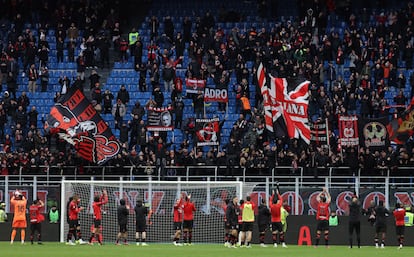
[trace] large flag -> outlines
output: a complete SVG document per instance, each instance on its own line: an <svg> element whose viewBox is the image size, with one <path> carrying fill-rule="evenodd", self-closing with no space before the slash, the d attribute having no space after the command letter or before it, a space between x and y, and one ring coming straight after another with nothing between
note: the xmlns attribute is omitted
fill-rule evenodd
<svg viewBox="0 0 414 257"><path fill-rule="evenodd" d="M326 118L325 120L319 120L315 122L310 123L310 127L311 135L310 139L314 144L319 146L324 145L329 145L328 126Z"/></svg>
<svg viewBox="0 0 414 257"><path fill-rule="evenodd" d="M358 124L358 117L354 115L355 116L339 116L339 131L340 145L343 146L357 146L359 145Z"/></svg>
<svg viewBox="0 0 414 257"><path fill-rule="evenodd" d="M266 128L273 133L274 129L274 123L281 117L283 118L286 128L288 137L293 138L302 138L306 143L310 144L310 127L308 121L308 113L307 115L309 92L308 94L309 81L305 81L289 86L296 86L293 90L288 91L288 81L284 78L275 78L270 75L270 88L266 84L267 81L265 72L262 64L260 64L257 73L258 81L263 98Z"/></svg>
<svg viewBox="0 0 414 257"><path fill-rule="evenodd" d="M192 79L188 79L188 78L185 80L186 92L187 93L199 94L204 92L205 84L206 86L206 81L204 80Z"/></svg>
<svg viewBox="0 0 414 257"><path fill-rule="evenodd" d="M401 114L399 118L394 119L388 124L387 129L387 130L389 134L390 141L400 145L405 144L409 138L413 135L414 135L414 97L413 97L410 104L405 111Z"/></svg>
<svg viewBox="0 0 414 257"><path fill-rule="evenodd" d="M219 145L220 141L219 136L220 131L219 130L219 119L217 118L213 118L211 119L196 119L196 130L197 142L197 146L215 145Z"/></svg>
<svg viewBox="0 0 414 257"><path fill-rule="evenodd" d="M52 108L45 124L45 129L51 133L58 133L60 137L74 146L79 156L90 162L101 164L117 155L120 149L120 145L105 121L100 116L80 89L76 87L71 87L66 94L62 96L56 104Z"/></svg>
<svg viewBox="0 0 414 257"><path fill-rule="evenodd" d="M387 116L382 118L373 118L371 119L367 118L363 118L359 119L360 145L364 146L373 150L381 150L385 148L389 145L389 138L387 130L388 120Z"/></svg>
<svg viewBox="0 0 414 257"><path fill-rule="evenodd" d="M172 107L165 107L159 108L153 107L149 107L147 110L148 117L147 128L148 131L172 131L174 128L173 117L171 114Z"/></svg>

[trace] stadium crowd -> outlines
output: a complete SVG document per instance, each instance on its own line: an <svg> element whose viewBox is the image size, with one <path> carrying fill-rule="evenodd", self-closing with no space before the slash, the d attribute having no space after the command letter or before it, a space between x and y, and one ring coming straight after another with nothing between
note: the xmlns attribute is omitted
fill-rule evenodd
<svg viewBox="0 0 414 257"><path fill-rule="evenodd" d="M120 167L127 165L183 166L196 165L224 165L266 170L279 166L290 166L293 173L300 167L308 168L349 166L352 170L362 169L370 174L403 166L414 166L413 136L403 145L372 151L362 146L342 149L338 145L338 116L345 114L367 117L393 117L394 113L388 113L388 105L407 105L414 93L414 75L412 71L413 47L413 24L414 6L411 2L397 10L385 10L378 14L364 8L356 12L348 10L335 13L331 5L316 1L310 6L304 6L302 15L294 19L277 22L271 30L259 27L243 28L236 26L228 33L216 23L223 15L209 11L203 17L183 19L182 31L176 31L170 17L164 17L164 33L160 32L158 19L154 16L148 21L151 32L150 42L143 42L139 36L132 43L124 33L116 7L97 3L89 6L67 0L67 5L47 6L11 6L3 9L0 32L2 55L0 62L2 85L6 84L0 107L0 138L3 146L0 158L2 175L15 174L21 171L33 172L30 166L46 166L35 171L46 172L49 166L87 165L65 141L47 133L38 126L38 113L24 93L19 94L17 79L19 72L29 77L29 90L35 91L30 83L45 76L49 54L46 33L51 28L55 29L58 61L62 61L63 50L68 50L69 61L76 61L78 75L73 84L62 79L62 95L66 92L68 86L84 87L86 69L109 66L109 51L114 49L124 61L131 55L138 75L144 79L149 72L150 84L141 78L138 86L141 91L152 90L153 96L147 105L164 106L168 103L172 104L177 129L181 129L185 137L183 142L168 142L165 134L155 135L146 131L145 108L138 103L130 103L128 92L123 86L116 96L100 88L99 77L90 77L93 88L91 99L98 111L113 113L123 150L105 165ZM263 99L256 77L256 70L261 62L274 77L306 79L311 82L308 114L311 122L328 119L330 146L305 145L301 140L275 136L265 129L263 111ZM182 79L174 72L179 68L186 69L185 77L212 80L217 88L226 88L236 93L237 109L240 114L231 131L228 143L219 148L195 148L195 130L193 118L182 120L184 107L181 101L182 97L193 97L194 117L202 117L203 101L199 95L183 96ZM335 19L345 20L346 28L340 32L336 29L326 30L328 23ZM183 67L185 50L190 57L188 65ZM387 91L398 92L392 100L386 97ZM171 99L164 99L162 92L171 92ZM36 29L25 28L26 23L36 24ZM236 78L236 85L229 84L233 73ZM251 100L252 106L241 100L244 96ZM407 84L412 95L403 94ZM33 35L32 29L39 30L38 38ZM6 126L12 130L11 134L4 134ZM143 56L144 48L147 44L148 56ZM405 108L400 108L395 115L401 115ZM79 56L74 55L76 48L81 50ZM219 106L220 111L225 111L226 106ZM43 67L40 75L36 69ZM129 34L137 32L134 28Z"/></svg>

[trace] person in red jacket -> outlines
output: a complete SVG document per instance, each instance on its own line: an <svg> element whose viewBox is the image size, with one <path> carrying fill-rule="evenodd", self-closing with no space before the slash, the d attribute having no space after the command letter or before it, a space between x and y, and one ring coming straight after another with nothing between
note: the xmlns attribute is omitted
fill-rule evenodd
<svg viewBox="0 0 414 257"><path fill-rule="evenodd" d="M44 206L44 203L40 200L35 199L37 200L34 200L32 205L29 207L30 223L31 223L30 228L31 231L30 236L31 244L35 243L34 242L34 235L37 230L37 236L38 244L42 245L41 234L41 223L44 219L44 216L40 213L40 209Z"/></svg>
<svg viewBox="0 0 414 257"><path fill-rule="evenodd" d="M396 208L393 212L393 214L395 218L396 226L396 230L397 238L399 245L398 249L400 249L403 247L405 230L405 215L406 211L405 210L402 206L400 202L396 204Z"/></svg>
<svg viewBox="0 0 414 257"><path fill-rule="evenodd" d="M101 196L97 195L94 197L94 201L92 205L93 208L94 218L93 222L94 226L93 231L89 239L89 244L93 244L92 241L95 237L96 238L99 244L102 245L101 239L100 235L101 235L102 211L101 209L103 205L107 203L108 202L108 198L107 191L104 189Z"/></svg>
<svg viewBox="0 0 414 257"><path fill-rule="evenodd" d="M281 220L281 210L283 202L282 196L280 194L278 189L277 189L276 193L277 195L277 199L275 193L274 189L272 192L272 195L269 202L271 217L272 231L272 238L274 247L277 247L277 236L279 233L279 241L282 245L283 248L287 247L285 243L283 226Z"/></svg>
<svg viewBox="0 0 414 257"><path fill-rule="evenodd" d="M184 216L183 229L184 235L183 233L184 244L187 245L192 245L192 234L194 219L194 213L196 210L195 206L193 202L191 202L191 194L185 197L185 198L183 210Z"/></svg>
<svg viewBox="0 0 414 257"><path fill-rule="evenodd" d="M88 242L83 241L82 238L81 230L79 220L79 212L83 210L84 209L83 207L79 207L80 201L79 197L76 195L74 195L71 202L69 203L68 210L69 214L68 216L69 230L67 236L67 242L66 244L70 245L74 245L76 244L71 241L72 236L74 236L75 240L77 239L80 244L85 244Z"/></svg>
<svg viewBox="0 0 414 257"><path fill-rule="evenodd" d="M315 244L316 248L319 244L321 233L324 232L324 234L325 244L328 249L329 245L329 214L330 216L329 206L331 201L331 197L329 193L326 188L323 188L323 191L318 194L317 199L318 202L316 218L318 222L317 225L317 230Z"/></svg>
<svg viewBox="0 0 414 257"><path fill-rule="evenodd" d="M177 199L174 205L173 210L173 221L175 233L174 235L173 244L176 246L182 246L182 245L179 241L181 234L183 218L183 211L184 205L183 194L181 194L179 199Z"/></svg>

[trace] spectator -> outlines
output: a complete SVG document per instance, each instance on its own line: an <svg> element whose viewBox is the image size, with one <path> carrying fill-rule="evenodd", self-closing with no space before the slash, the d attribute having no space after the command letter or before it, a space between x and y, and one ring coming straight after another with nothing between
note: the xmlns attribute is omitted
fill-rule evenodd
<svg viewBox="0 0 414 257"><path fill-rule="evenodd" d="M107 114L112 113L112 101L114 98L113 94L108 90L105 90L105 91L102 97L103 99L104 114Z"/></svg>
<svg viewBox="0 0 414 257"><path fill-rule="evenodd" d="M77 76L81 76L80 77L83 82L85 79L85 72L87 65L86 67L86 62L83 51L81 52L76 60L77 66Z"/></svg>
<svg viewBox="0 0 414 257"><path fill-rule="evenodd" d="M126 89L126 86L123 84L122 84L120 89L117 94L117 100L121 100L121 102L125 105L129 103L130 98L129 93Z"/></svg>
<svg viewBox="0 0 414 257"><path fill-rule="evenodd" d="M123 119L126 114L126 109L125 105L122 101L121 99L117 99L117 103L112 107L112 115L114 116L115 122L115 127L116 129L120 129L120 127L123 123Z"/></svg>
<svg viewBox="0 0 414 257"><path fill-rule="evenodd" d="M38 72L34 64L31 64L31 65L28 71L28 77L29 81L28 88L29 92L35 92L37 87L36 82L39 77Z"/></svg>
<svg viewBox="0 0 414 257"><path fill-rule="evenodd" d="M180 129L182 128L182 123L184 110L185 106L184 102L181 97L178 97L176 101L174 101L173 107L174 115L175 113L174 122L174 127Z"/></svg>
<svg viewBox="0 0 414 257"><path fill-rule="evenodd" d="M159 87L160 86L155 86L153 90L152 94L154 98L155 104L156 102L156 107L160 108L163 107L164 101L164 96Z"/></svg>
<svg viewBox="0 0 414 257"><path fill-rule="evenodd" d="M37 112L36 106L32 106L31 109L28 114L29 122L29 127L35 126L33 127L37 128L38 114L39 116L38 110Z"/></svg>
<svg viewBox="0 0 414 257"><path fill-rule="evenodd" d="M69 89L70 85L70 79L66 76L59 78L59 83L61 86L60 94L63 95L65 95Z"/></svg>
<svg viewBox="0 0 414 257"><path fill-rule="evenodd" d="M46 92L48 90L49 78L49 71L47 67L45 66L43 67L41 67L41 71L39 75L41 84L41 92Z"/></svg>
<svg viewBox="0 0 414 257"><path fill-rule="evenodd" d="M96 85L100 83L100 79L101 77L94 68L91 72L91 75L89 76L90 84L90 89L93 89Z"/></svg>

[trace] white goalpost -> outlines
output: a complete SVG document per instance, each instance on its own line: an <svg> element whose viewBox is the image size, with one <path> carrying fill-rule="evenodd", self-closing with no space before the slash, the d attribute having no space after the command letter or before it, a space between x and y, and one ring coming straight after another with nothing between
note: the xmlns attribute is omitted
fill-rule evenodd
<svg viewBox="0 0 414 257"><path fill-rule="evenodd" d="M77 194L81 200L80 205L85 208L79 214L83 240L88 240L93 226L93 216L92 203L95 195L101 195L103 190L107 190L108 196L108 203L102 207L102 237L104 243L114 243L119 229L117 221L117 209L120 199L124 199L130 208L128 223L128 242L135 242L135 216L134 207L139 199L153 212L151 219L152 224L147 226L147 242L154 242L161 243L172 242L173 231L173 205L183 191L191 195L191 199L197 209L194 216L193 243L222 243L224 236L224 213L223 208L225 198L230 200L236 195L240 200L243 195L243 187L242 182L232 181L159 181L126 181L122 180L116 181L95 181L92 177L91 181L67 180L62 179L61 206L60 241L64 242L68 233L67 212L67 204L69 197Z"/></svg>

